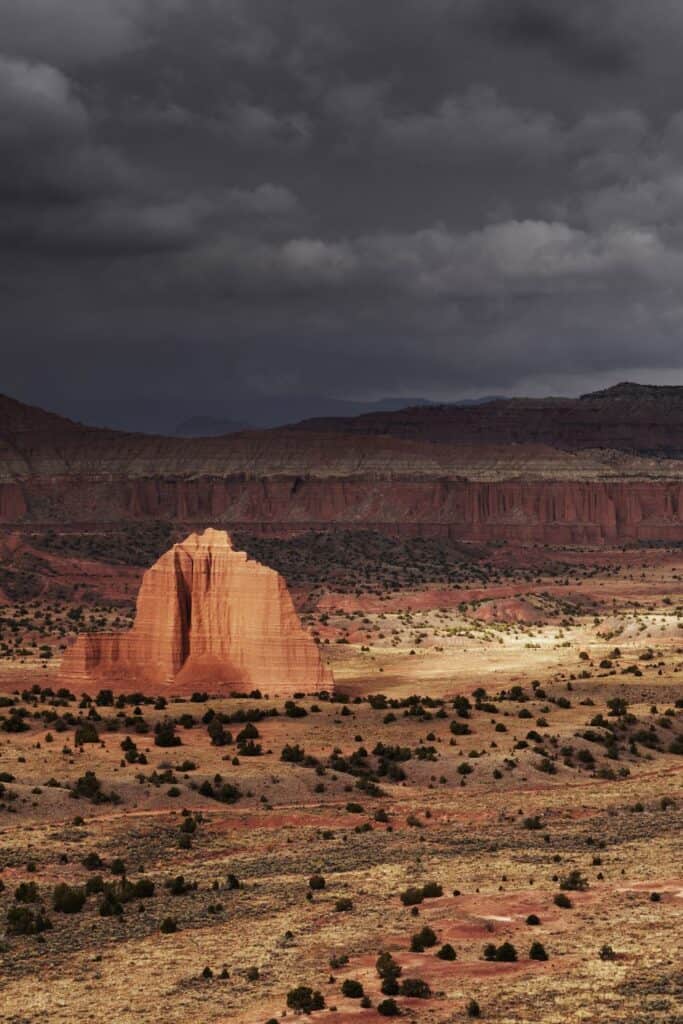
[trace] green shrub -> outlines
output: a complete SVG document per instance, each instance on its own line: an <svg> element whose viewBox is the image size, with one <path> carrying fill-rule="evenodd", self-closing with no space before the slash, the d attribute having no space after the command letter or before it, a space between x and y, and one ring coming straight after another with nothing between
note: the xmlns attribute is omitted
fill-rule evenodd
<svg viewBox="0 0 683 1024"><path fill-rule="evenodd" d="M154 741L156 746L164 748L175 747L181 745L182 741L176 734L175 729L175 723L167 718L165 721L157 723L155 727L155 737Z"/></svg>
<svg viewBox="0 0 683 1024"><path fill-rule="evenodd" d="M85 744L90 744L99 742L99 735L97 729L93 723L87 721L82 723L75 729L74 742L76 746L81 746Z"/></svg>
<svg viewBox="0 0 683 1024"><path fill-rule="evenodd" d="M363 985L358 981L354 979L345 979L341 988L342 993L345 997L353 999L361 999L364 995Z"/></svg>
<svg viewBox="0 0 683 1024"><path fill-rule="evenodd" d="M400 989L401 996L412 998L427 999L431 998L432 993L430 987L424 980L417 978L406 978L401 982Z"/></svg>
<svg viewBox="0 0 683 1024"><path fill-rule="evenodd" d="M455 961L457 957L456 951L450 943L445 943L435 955L440 959L446 961Z"/></svg>
<svg viewBox="0 0 683 1024"><path fill-rule="evenodd" d="M52 899L53 907L55 911L66 914L75 914L80 912L85 904L87 896L85 889L78 887L72 887L65 883L61 883L54 887Z"/></svg>
<svg viewBox="0 0 683 1024"><path fill-rule="evenodd" d="M317 1010L322 1010L325 1006L325 1001L323 996L319 991L315 991L309 986L301 985L296 988L291 990L287 995L287 1007L298 1013L302 1013L309 1014Z"/></svg>
<svg viewBox="0 0 683 1024"><path fill-rule="evenodd" d="M589 888L589 884L578 869L574 869L569 874L560 880L559 886L562 891L584 891Z"/></svg>
<svg viewBox="0 0 683 1024"><path fill-rule="evenodd" d="M103 866L103 862L100 856L97 852L91 852L82 859L81 864L88 870L95 870L99 869Z"/></svg>
<svg viewBox="0 0 683 1024"><path fill-rule="evenodd" d="M378 975L382 980L381 990L384 995L397 995L399 990L398 980L402 973L402 969L389 952L382 952L379 956L376 962L376 968Z"/></svg>
<svg viewBox="0 0 683 1024"><path fill-rule="evenodd" d="M103 897L98 908L100 916L106 917L115 916L121 916L123 913L123 906L111 886L106 886L104 892Z"/></svg>
<svg viewBox="0 0 683 1024"><path fill-rule="evenodd" d="M441 897L443 894L443 887L438 883L433 881L425 884L422 888L422 894L425 899L429 899Z"/></svg>
<svg viewBox="0 0 683 1024"><path fill-rule="evenodd" d="M42 911L34 911L25 906L13 906L8 909L6 924L8 935L32 935L39 934L52 928L52 924Z"/></svg>
<svg viewBox="0 0 683 1024"><path fill-rule="evenodd" d="M411 951L421 953L426 948L436 945L437 939L435 932L428 926L424 926L421 931L413 935L411 941Z"/></svg>
<svg viewBox="0 0 683 1024"><path fill-rule="evenodd" d="M14 897L17 902L24 903L34 903L38 898L38 888L35 882L23 882L15 889Z"/></svg>
<svg viewBox="0 0 683 1024"><path fill-rule="evenodd" d="M387 1017L395 1017L400 1015L400 1011L397 1004L393 998L387 998L379 1003L377 1007L377 1012L381 1015Z"/></svg>
<svg viewBox="0 0 683 1024"><path fill-rule="evenodd" d="M517 961L517 952L514 946L510 943L506 941L501 946L497 947L492 943L487 944L484 948L483 953L484 958L488 961L505 962L513 962Z"/></svg>

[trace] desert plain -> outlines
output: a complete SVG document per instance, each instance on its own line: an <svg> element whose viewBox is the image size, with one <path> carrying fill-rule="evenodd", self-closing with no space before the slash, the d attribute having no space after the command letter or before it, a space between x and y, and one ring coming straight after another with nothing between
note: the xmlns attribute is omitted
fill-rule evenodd
<svg viewBox="0 0 683 1024"><path fill-rule="evenodd" d="M64 650L78 631L128 628L142 572L183 530L161 523L113 529L6 530L3 536L3 604L0 614L0 1018L13 1024L83 1021L261 1023L291 1019L376 1023L392 1014L433 1024L478 1018L500 1024L575 1022L677 1022L683 1020L683 773L683 551L667 544L559 548L392 538L368 531L317 531L294 537L239 536L246 551L285 576L303 622L335 676L335 691L277 699L262 692L236 696L156 687L147 692L72 691L59 670Z"/></svg>

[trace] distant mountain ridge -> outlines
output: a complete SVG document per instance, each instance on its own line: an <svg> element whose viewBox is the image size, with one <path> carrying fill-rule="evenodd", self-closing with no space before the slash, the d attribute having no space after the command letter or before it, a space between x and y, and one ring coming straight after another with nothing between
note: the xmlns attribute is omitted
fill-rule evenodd
<svg viewBox="0 0 683 1024"><path fill-rule="evenodd" d="M679 459L683 457L683 388L622 383L604 390L584 395L580 399L560 398L528 398L494 399L482 405L439 404L427 408L413 407L385 413L369 413L359 417L308 420L296 425L295 429L319 432L377 434L436 443L511 444L543 444L569 451L588 449L614 449L640 455Z"/></svg>
<svg viewBox="0 0 683 1024"><path fill-rule="evenodd" d="M683 541L683 389L662 389L626 384L577 399L498 399L484 404L426 406L304 421L292 426L209 437L164 437L93 428L0 396L0 524L74 525L151 519L280 533L333 527L375 529L391 533L447 536L458 540L593 544L631 541Z"/></svg>

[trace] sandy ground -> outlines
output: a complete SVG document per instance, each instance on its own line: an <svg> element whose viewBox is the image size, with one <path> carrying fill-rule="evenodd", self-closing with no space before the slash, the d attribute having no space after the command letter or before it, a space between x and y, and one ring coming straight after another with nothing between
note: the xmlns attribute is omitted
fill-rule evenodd
<svg viewBox="0 0 683 1024"><path fill-rule="evenodd" d="M490 586L405 590L385 600L326 590L306 612L348 704L308 697L297 702L309 713L288 718L282 702L212 698L206 703L169 701L167 709L97 707L99 742L76 746L75 725L89 710L78 700L52 707L50 695L14 704L28 712L26 732L0 732L0 900L0 936L13 906L43 907L54 927L40 936L7 934L0 938L0 1020L18 1024L81 1021L262 1024L287 1012L287 993L300 984L321 991L327 1007L310 1018L345 1023L382 1020L378 952L389 949L407 978L421 978L431 987L431 999L396 998L404 1018L439 1024L467 1019L467 1005L475 999L485 1020L503 1024L579 1024L679 1024L683 1019L683 976L679 954L683 914L683 756L669 751L683 727L682 553L650 552L561 552L567 580L542 576L539 583L492 579ZM132 882L144 876L155 883L154 897L126 902L121 917L100 915L101 894L90 895L80 913L64 914L52 908L55 884L81 885L98 873L108 885L120 879L110 869L118 856ZM242 756L234 742L243 724L226 724L234 743L214 747L202 719L208 708L227 717L249 708L279 711L255 723L262 755ZM0 690L58 684L59 647L48 662L35 655L1 660ZM69 794L85 771L95 772L106 797L116 793L119 802L95 803ZM377 744L407 750L403 780L382 774ZM176 727L182 745L162 749L153 743L156 722L193 716ZM237 803L224 804L199 791L218 774L242 793ZM399 894L434 880L443 895L404 907ZM517 962L489 962L482 956L485 944L513 943ZM452 705L455 695L473 696L480 687L488 696L464 719ZM411 936L427 924L436 932L437 946L411 953ZM567 891L572 907L557 907L555 898L572 871L579 871L585 888ZM342 995L341 984L346 979L360 980L372 1006ZM611 732L591 723L598 715L614 727L616 758L595 738ZM126 764L121 746L130 735L148 764ZM174 896L164 884L179 874L198 888ZM18 904L15 891L29 881L38 885L35 903ZM186 850L179 845L185 809L197 823ZM286 746L299 745L309 764L281 761ZM628 701L628 717L609 714L614 697ZM533 941L543 943L548 961L529 959ZM434 956L443 943L453 944L455 962ZM81 861L96 851L104 865L92 872ZM37 618L24 629L52 643ZM358 765L366 765L378 788L362 783ZM169 916L179 931L163 935L159 926ZM529 551L528 563L548 561L546 551ZM311 891L309 878L322 874L326 887ZM524 701L509 699L512 686L522 686ZM371 704L359 698L380 693L388 700ZM351 900L351 910L336 909L339 899ZM430 700L404 703L414 693ZM141 718L150 731L134 731Z"/></svg>

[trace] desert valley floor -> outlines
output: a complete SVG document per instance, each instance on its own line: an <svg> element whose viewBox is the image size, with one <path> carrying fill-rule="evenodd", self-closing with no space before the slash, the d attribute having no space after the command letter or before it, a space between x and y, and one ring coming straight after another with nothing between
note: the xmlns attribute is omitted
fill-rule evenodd
<svg viewBox="0 0 683 1024"><path fill-rule="evenodd" d="M498 1024L683 1022L683 548L660 545L595 548L458 544L426 539L392 540L370 532L313 534L291 539L238 537L248 552L285 575L304 621L333 669L339 693L274 700L264 694L217 699L205 693L73 694L58 672L61 653L77 631L128 627L142 571L181 533L159 524L112 530L7 530L0 538L0 1020L17 1024L65 1024L78 1021L265 1024L324 1001L311 1020L376 1024L396 1007L404 1019L443 1024L475 1017Z"/></svg>

